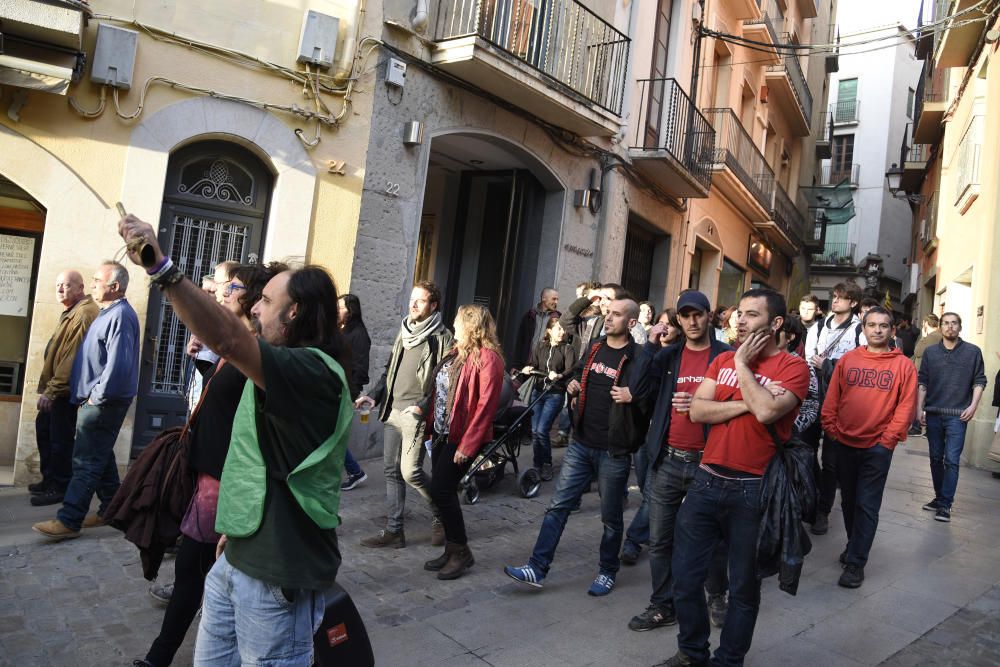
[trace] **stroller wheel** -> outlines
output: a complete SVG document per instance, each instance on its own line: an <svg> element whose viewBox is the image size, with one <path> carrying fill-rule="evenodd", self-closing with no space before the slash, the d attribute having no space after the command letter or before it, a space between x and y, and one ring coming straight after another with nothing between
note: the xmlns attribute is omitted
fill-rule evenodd
<svg viewBox="0 0 1000 667"><path fill-rule="evenodd" d="M528 468L521 473L518 480L519 488L524 498L533 498L539 493L541 479L540 474L535 468Z"/></svg>
<svg viewBox="0 0 1000 667"><path fill-rule="evenodd" d="M470 480L468 484L462 489L462 497L465 503L470 505L475 504L478 500L480 495L480 491L478 486L474 480Z"/></svg>

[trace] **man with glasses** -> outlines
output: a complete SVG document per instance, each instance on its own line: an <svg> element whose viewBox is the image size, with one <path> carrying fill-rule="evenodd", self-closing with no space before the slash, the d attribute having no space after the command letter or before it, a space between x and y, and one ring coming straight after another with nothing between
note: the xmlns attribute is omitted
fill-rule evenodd
<svg viewBox="0 0 1000 667"><path fill-rule="evenodd" d="M452 346L453 336L443 323L440 311L441 292L437 285L428 281L420 281L411 290L408 314L403 319L384 372L368 395L360 395L353 405L357 408L380 406L379 419L384 422L383 439L383 456L388 506L386 527L373 536L360 540L363 546L374 548L392 547L403 548L406 544L403 528L404 503L407 484L417 491L429 505L433 514L431 546L444 546L444 530L430 496L428 476L423 468L425 450L422 441L423 418L415 405L423 398L425 384L432 371Z"/></svg>
<svg viewBox="0 0 1000 667"><path fill-rule="evenodd" d="M32 528L50 539L59 540L80 536L80 529L103 525L102 514L121 484L114 454L114 445L126 413L137 391L138 380L139 326L137 315L124 297L130 279L127 270L118 262L104 262L93 275L92 295L101 310L90 327L74 359L70 383L72 404L79 407L72 465L72 475L56 519L36 523ZM97 516L86 517L95 492L101 501Z"/></svg>
<svg viewBox="0 0 1000 667"><path fill-rule="evenodd" d="M930 466L936 497L922 509L935 512L935 521L950 522L952 505L957 488L960 461L968 423L974 416L987 383L983 358L980 348L961 339L962 321L960 316L953 312L945 312L940 318L941 341L925 350L919 367L917 413L921 423L925 427L930 451Z"/></svg>

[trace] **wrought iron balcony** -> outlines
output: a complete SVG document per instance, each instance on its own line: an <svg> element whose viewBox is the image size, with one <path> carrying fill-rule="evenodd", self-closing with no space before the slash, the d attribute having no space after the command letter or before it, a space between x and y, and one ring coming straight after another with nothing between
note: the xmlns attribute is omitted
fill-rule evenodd
<svg viewBox="0 0 1000 667"><path fill-rule="evenodd" d="M82 41L87 19L92 13L85 3L59 3L40 0L19 0L15 2L0 2L0 85L37 90L55 94L66 94L71 83L79 80L84 68L85 58Z"/></svg>
<svg viewBox="0 0 1000 667"><path fill-rule="evenodd" d="M783 57L781 64L767 66L766 78L769 86L782 101L785 106L794 106L787 115L791 123L791 129L799 136L808 136L811 132L811 122L813 103L812 95L797 56L791 54Z"/></svg>
<svg viewBox="0 0 1000 667"><path fill-rule="evenodd" d="M832 111L825 111L820 114L818 133L816 144L816 157L819 159L832 159L833 124Z"/></svg>
<svg viewBox="0 0 1000 667"><path fill-rule="evenodd" d="M719 185L728 190L735 201L749 203L747 213L753 219L763 222L769 220L774 198L775 180L773 172L733 111L728 108L711 108L704 110L704 114L716 131L715 146L713 160L713 169L724 177L719 180ZM727 171L735 177L735 183L728 177Z"/></svg>
<svg viewBox="0 0 1000 667"><path fill-rule="evenodd" d="M743 36L756 41L776 44L780 43L779 35L784 26L784 15L776 0L756 0L761 12L760 17L748 19L743 22ZM756 52L760 60L766 60L769 55L773 57L775 63L779 62L779 57L776 50L772 52L761 47Z"/></svg>
<svg viewBox="0 0 1000 667"><path fill-rule="evenodd" d="M806 219L801 210L792 200L782 186L778 184L775 191L774 205L772 215L772 220L783 235L789 246L796 251L801 250L806 234Z"/></svg>
<svg viewBox="0 0 1000 667"><path fill-rule="evenodd" d="M557 109L539 109L538 90L533 95L529 89L546 85L586 105L594 106L617 117L621 115L630 41L628 37L575 0L550 0L544 4L524 0L439 0L435 38L438 48L432 56L432 62L520 106L562 126L577 125ZM534 72L539 82L525 80L523 67ZM614 134L608 122L601 134ZM517 70L508 71L512 63Z"/></svg>
<svg viewBox="0 0 1000 667"><path fill-rule="evenodd" d="M857 123L859 119L859 112L860 100L854 99L838 100L834 105L834 124L848 124Z"/></svg>
<svg viewBox="0 0 1000 667"><path fill-rule="evenodd" d="M711 167L715 141L715 130L676 81L671 78L637 79L639 108L636 118L634 139L628 153L637 168L673 195L680 197L707 197L712 177Z"/></svg>
<svg viewBox="0 0 1000 667"><path fill-rule="evenodd" d="M856 248L856 243L826 243L820 252L813 253L811 257L811 264L814 268L818 266L835 267L854 267L855 263L854 256Z"/></svg>
<svg viewBox="0 0 1000 667"><path fill-rule="evenodd" d="M822 172L821 185L837 185L847 179L852 188L857 188L859 184L860 168L860 164L831 164L822 165Z"/></svg>

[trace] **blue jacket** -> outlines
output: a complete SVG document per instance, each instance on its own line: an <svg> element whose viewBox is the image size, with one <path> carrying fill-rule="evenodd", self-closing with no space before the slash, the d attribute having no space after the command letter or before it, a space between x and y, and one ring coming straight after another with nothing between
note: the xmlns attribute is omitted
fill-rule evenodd
<svg viewBox="0 0 1000 667"><path fill-rule="evenodd" d="M645 444L651 465L655 468L659 466L661 456L670 426L672 411L672 399L675 391L681 360L681 353L686 343L682 337L680 341L657 351L650 366L651 382L658 387L658 393L654 397L655 402L652 417ZM711 336L709 358L709 363L723 352L733 350L730 346ZM647 348L655 349L655 345L647 344Z"/></svg>
<svg viewBox="0 0 1000 667"><path fill-rule="evenodd" d="M100 312L88 331L75 357L70 382L72 403L78 405L89 401L95 405L129 402L137 394L139 362L139 323L136 313L123 297Z"/></svg>

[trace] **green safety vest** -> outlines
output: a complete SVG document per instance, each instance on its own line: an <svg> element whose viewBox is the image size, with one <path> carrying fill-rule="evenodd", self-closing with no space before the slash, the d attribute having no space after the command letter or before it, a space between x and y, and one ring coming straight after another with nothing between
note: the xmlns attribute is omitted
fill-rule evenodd
<svg viewBox="0 0 1000 667"><path fill-rule="evenodd" d="M232 537L247 537L256 532L262 522L268 472L258 442L256 418L256 395L254 383L248 378L234 420L231 441L221 479L216 522L216 532ZM335 431L291 472L285 480L301 509L323 530L335 529L339 524L340 483L352 418L352 407L343 369L335 360L318 349L308 348L326 364L343 385Z"/></svg>

